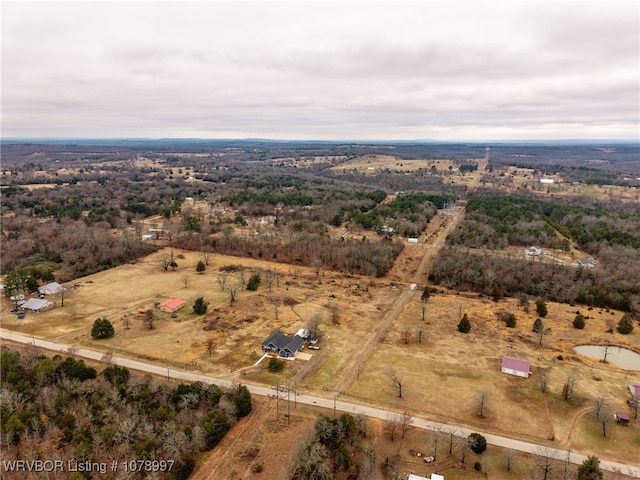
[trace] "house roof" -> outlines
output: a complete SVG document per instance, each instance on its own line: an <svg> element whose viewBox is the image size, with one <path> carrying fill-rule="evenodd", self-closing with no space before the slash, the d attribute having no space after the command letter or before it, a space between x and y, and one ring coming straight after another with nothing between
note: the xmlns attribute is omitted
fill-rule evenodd
<svg viewBox="0 0 640 480"><path fill-rule="evenodd" d="M629 388L630 390L632 395L634 395L638 397L640 397L640 383L636 382L632 382L629 384Z"/></svg>
<svg viewBox="0 0 640 480"><path fill-rule="evenodd" d="M53 306L55 304L48 300L43 299L31 298L21 305L21 308L37 311L47 307Z"/></svg>
<svg viewBox="0 0 640 480"><path fill-rule="evenodd" d="M58 292L63 289L63 286L57 282L51 282L38 288L38 292L42 294L54 294Z"/></svg>
<svg viewBox="0 0 640 480"><path fill-rule="evenodd" d="M159 305L159 309L165 307L173 310L179 308L185 304L185 301L181 299L177 298L172 298L174 299L169 299L163 302Z"/></svg>
<svg viewBox="0 0 640 480"><path fill-rule="evenodd" d="M294 353L301 349L301 348L304 344L305 339L297 335L296 335L291 338L291 339L289 343L283 348L283 350L287 350L291 352L292 353Z"/></svg>
<svg viewBox="0 0 640 480"><path fill-rule="evenodd" d="M285 347L292 340L280 331L274 331L262 342L261 346L266 346L272 344L279 350Z"/></svg>
<svg viewBox="0 0 640 480"><path fill-rule="evenodd" d="M530 365L528 361L512 357L504 356L502 360L502 368L506 368L528 373L529 371Z"/></svg>
<svg viewBox="0 0 640 480"><path fill-rule="evenodd" d="M630 417L629 414L620 412L617 412L616 415L619 420L630 421Z"/></svg>

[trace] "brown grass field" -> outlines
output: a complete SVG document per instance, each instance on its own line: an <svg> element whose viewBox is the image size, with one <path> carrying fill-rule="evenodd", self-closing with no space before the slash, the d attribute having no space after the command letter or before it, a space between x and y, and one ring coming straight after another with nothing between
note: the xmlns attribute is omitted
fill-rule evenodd
<svg viewBox="0 0 640 480"><path fill-rule="evenodd" d="M578 307L549 303L545 325L550 328L541 345L531 329L536 313L522 311L513 298L495 302L477 295L443 291L432 296L426 305L422 343L417 342L417 328L422 322L421 289L409 293L407 302L396 304L419 273L420 261L428 251L428 244L408 245L387 278L373 279L325 271L319 281L312 269L241 258L214 255L204 275L195 272L200 253L176 251L178 271L163 271L160 266L162 250L140 261L82 278L62 306L18 320L9 310L8 301L2 299L2 327L21 333L195 371L269 385L293 379L299 391L332 397L340 374L351 367L364 345L374 337L387 312L399 304L400 311L371 354L357 368L358 376L350 380L338 398L408 412L413 415L589 454L625 463L638 464L640 422L634 420L628 429L611 423L607 439L602 436L588 409L601 391L615 411L626 411L627 383L640 380L640 372L630 372L571 353L574 345L611 343L640 351L640 329L627 336L606 332L609 321L617 322L623 313L582 309L590 318L581 332L570 325ZM280 478L290 460L293 448L311 427L317 412L299 413L285 436L268 424L276 415L266 407L252 416L253 427L242 430L242 421L207 461L207 468L236 470L237 479L252 475L250 466L261 460L266 470L261 478ZM259 343L277 327L292 335L316 313L321 317L321 350L311 352L312 360L288 362L283 374L267 373L265 363L252 367L262 354ZM281 273L270 289L264 281L257 292L241 291L233 307L228 293L220 289L217 275L223 265L243 265L247 271L273 269ZM404 470L424 474L431 470L408 455L408 448L433 449L433 434L415 430L403 442L380 441L378 459L397 454ZM158 311L152 331L136 311L175 296L187 302L175 317ZM500 359L504 354L529 359L534 375L527 380L500 374ZM113 322L117 332L113 339L97 341L89 337L93 321L103 315ZM482 462L495 472L489 478L517 478L517 470L506 475L498 452L483 456ZM574 368L580 373L573 400L566 402L560 395L567 373ZM225 445L236 440L246 451L256 431L262 432L259 441L265 445L256 456ZM473 401L482 390L490 393L484 418L477 417ZM480 478L472 468L447 470L447 479ZM517 327L509 330L495 316L500 310L516 313ZM399 398L387 374L391 367L403 380L403 398ZM463 312L468 314L473 328L468 335L458 333L456 326ZM194 315L191 306L202 295L210 304L205 316ZM541 369L550 369L547 398L538 389ZM214 338L215 346L210 358L206 346L207 338ZM227 285L240 280L237 272L228 277ZM278 321L272 299L278 298ZM332 305L336 305L337 319L332 321ZM255 400L261 405L272 401ZM473 466L472 455L466 463Z"/></svg>

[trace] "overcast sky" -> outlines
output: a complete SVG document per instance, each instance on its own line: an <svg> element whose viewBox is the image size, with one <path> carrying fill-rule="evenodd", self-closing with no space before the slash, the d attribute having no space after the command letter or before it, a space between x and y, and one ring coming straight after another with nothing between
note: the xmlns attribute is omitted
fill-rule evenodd
<svg viewBox="0 0 640 480"><path fill-rule="evenodd" d="M2 137L74 137L78 138L167 137L362 140L424 139L447 140L577 139L640 139L640 8L638 2L521 1L502 2L423 1L405 2L214 2L2 2Z"/></svg>

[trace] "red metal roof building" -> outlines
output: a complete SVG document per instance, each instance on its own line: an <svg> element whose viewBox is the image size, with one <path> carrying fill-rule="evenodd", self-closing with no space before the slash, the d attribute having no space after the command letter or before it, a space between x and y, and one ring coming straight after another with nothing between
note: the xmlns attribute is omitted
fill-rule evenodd
<svg viewBox="0 0 640 480"><path fill-rule="evenodd" d="M528 361L512 357L504 356L502 360L502 372L505 373L521 377L526 378L531 374L530 369L530 365Z"/></svg>
<svg viewBox="0 0 640 480"><path fill-rule="evenodd" d="M169 299L159 304L157 307L164 311L174 312L181 308L185 305L185 301L181 299L177 298L172 298L174 299Z"/></svg>

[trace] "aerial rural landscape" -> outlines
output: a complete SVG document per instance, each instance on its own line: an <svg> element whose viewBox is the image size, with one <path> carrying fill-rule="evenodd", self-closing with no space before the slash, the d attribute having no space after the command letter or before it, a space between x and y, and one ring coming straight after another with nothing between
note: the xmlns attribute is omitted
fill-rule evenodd
<svg viewBox="0 0 640 480"><path fill-rule="evenodd" d="M0 2L2 61L0 136L0 480L640 480L640 3L631 0L470 2L465 0L325 1L8 0Z"/></svg>
<svg viewBox="0 0 640 480"><path fill-rule="evenodd" d="M75 461L176 460L182 469L166 472L167 478L257 478L399 478L436 473L454 478L571 478L582 463L561 452L597 457L612 464L604 478L624 478L638 470L640 362L640 255L640 174L637 145L503 145L353 144L177 141L86 144L3 143L2 153L2 245L3 419L3 449L7 458L62 458ZM223 412L229 434L217 438L208 428L209 383L231 386L216 412ZM138 401L141 386L148 404L131 418L109 406L112 394ZM184 423L185 408L197 410L195 425L180 439L156 422ZM106 410L121 425L137 425L126 450L121 426L107 432ZM205 375L199 402L182 380L186 374ZM29 404L56 388L63 390L41 408L36 424ZM162 367L157 377L124 366L127 359ZM249 407L238 408L236 398L256 386L266 387L267 395L252 394ZM529 452L494 441L492 435L535 445ZM86 380L66 363L82 362L95 368ZM486 451L477 452L466 431L489 439ZM128 370L119 394L108 387L118 370ZM14 379L10 370L16 361L28 373ZM58 352L39 346L36 338L56 342ZM20 334L27 344L11 343L5 332ZM83 348L100 353L96 360L82 359ZM366 414L365 406L386 412L378 418ZM92 472L90 478L110 478L114 472ZM325 409L304 398L326 399ZM424 419L437 423L428 428L419 427Z"/></svg>

